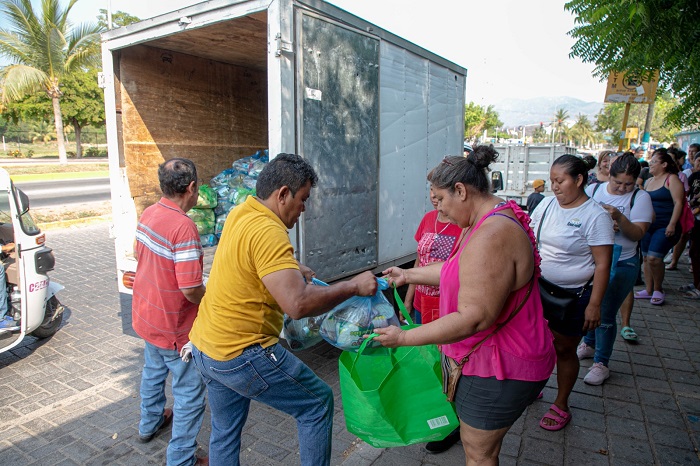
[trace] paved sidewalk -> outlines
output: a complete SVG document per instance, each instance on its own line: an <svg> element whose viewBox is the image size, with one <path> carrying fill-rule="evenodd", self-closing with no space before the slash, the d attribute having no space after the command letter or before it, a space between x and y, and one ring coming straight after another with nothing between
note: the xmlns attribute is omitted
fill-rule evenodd
<svg viewBox="0 0 700 466"><path fill-rule="evenodd" d="M54 249L58 264L51 277L67 288L58 295L67 308L63 326L53 338L41 342L29 337L21 347L0 355L0 392L5 396L0 416L0 465L132 465L163 464L169 429L145 445L136 442L139 407L138 388L143 357L143 343L130 329L130 302L117 294L113 245L103 224L47 232L47 244ZM681 298L675 288L690 281L687 265L682 265L679 271L667 272L668 301L662 308L646 302L637 303L631 320L640 337L639 345L629 345L618 337L611 367L611 377L603 386L593 387L577 382L572 398L573 422L561 432L546 432L537 423L555 397L554 377L545 390L544 399L532 404L506 437L500 464L594 464L627 465L650 464L700 464L697 450L700 440L700 316L698 303ZM390 449L375 449L359 441L345 430L340 399L337 365L338 350L324 344L297 354L332 387L336 395L333 465L464 465L464 454L459 444L442 455L428 455L420 445ZM241 461L244 465L299 465L295 423L290 417L254 402L244 431ZM208 411L198 441L206 455L210 423ZM580 371L581 379L591 362L587 360Z"/></svg>

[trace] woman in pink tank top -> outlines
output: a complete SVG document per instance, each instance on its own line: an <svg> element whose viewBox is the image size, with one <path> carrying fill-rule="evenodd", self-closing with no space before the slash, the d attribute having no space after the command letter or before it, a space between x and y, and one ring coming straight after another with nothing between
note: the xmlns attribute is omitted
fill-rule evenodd
<svg viewBox="0 0 700 466"><path fill-rule="evenodd" d="M535 237L528 225L529 219L514 202L505 202L492 194L487 169L499 154L490 146L479 146L467 157L446 157L433 173L432 181L440 211L465 231L447 261L410 269L392 267L384 271L385 276L398 286L409 284L440 285L440 318L428 324L406 331L393 327L374 330L381 335L374 339L389 347L440 344L446 356L461 362L469 353L469 357L464 365L455 398L455 404L460 421L460 433L467 461L497 464L503 437L529 404L535 400L546 383L555 365L555 354L552 335L543 316L537 281L539 274L539 256L535 247Z"/></svg>

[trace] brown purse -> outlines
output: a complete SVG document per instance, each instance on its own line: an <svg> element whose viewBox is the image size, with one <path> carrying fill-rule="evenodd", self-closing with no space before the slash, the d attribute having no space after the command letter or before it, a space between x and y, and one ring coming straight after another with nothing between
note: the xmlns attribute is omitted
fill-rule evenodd
<svg viewBox="0 0 700 466"><path fill-rule="evenodd" d="M443 391L446 395L449 402L454 402L456 392L459 381L461 378L464 365L469 361L469 357L487 340L493 336L510 321L511 321L524 306L528 299L533 289L535 276L533 272L527 292L522 301L506 320L496 326L494 330L473 346L469 352L463 357L459 363L454 359L441 352L441 359L443 375Z"/></svg>

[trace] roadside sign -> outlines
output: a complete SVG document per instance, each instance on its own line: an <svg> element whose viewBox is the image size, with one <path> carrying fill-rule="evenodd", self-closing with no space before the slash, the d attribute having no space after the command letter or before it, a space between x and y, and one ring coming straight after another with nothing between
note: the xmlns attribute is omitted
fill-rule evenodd
<svg viewBox="0 0 700 466"><path fill-rule="evenodd" d="M627 139L637 139L639 136L639 128L637 127L627 127L625 130L625 136L623 136Z"/></svg>
<svg viewBox="0 0 700 466"><path fill-rule="evenodd" d="M629 75L624 73L612 72L609 76L604 103L628 103L649 104L654 102L658 83L659 71L654 74L652 81L643 81L634 75Z"/></svg>

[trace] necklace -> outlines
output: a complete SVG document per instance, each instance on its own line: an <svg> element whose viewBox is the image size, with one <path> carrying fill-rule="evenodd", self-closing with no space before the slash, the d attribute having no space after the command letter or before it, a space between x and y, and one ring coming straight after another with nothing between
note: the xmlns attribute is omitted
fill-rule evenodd
<svg viewBox="0 0 700 466"><path fill-rule="evenodd" d="M450 224L451 223L447 222L443 229L439 232L438 233L437 228L439 214L439 212L435 219L434 234L434 240L448 228Z"/></svg>

